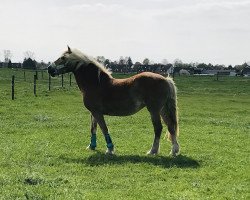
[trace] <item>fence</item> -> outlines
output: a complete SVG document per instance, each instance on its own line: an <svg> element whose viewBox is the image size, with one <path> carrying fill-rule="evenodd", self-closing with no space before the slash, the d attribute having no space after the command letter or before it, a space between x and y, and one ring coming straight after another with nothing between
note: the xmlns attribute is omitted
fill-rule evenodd
<svg viewBox="0 0 250 200"><path fill-rule="evenodd" d="M218 82L219 78L220 77L229 76L230 74L230 72L224 71L218 71L216 75L216 79Z"/></svg>
<svg viewBox="0 0 250 200"><path fill-rule="evenodd" d="M43 95L48 95L46 94L41 94L52 90L53 91L63 89L71 90L78 88L75 80L73 74L65 74L58 77L52 78L49 75L46 70L34 70L14 69L0 68L0 92L1 98L15 99L19 96L28 95L36 96ZM211 76L180 76L182 77L176 76L174 78L178 83L187 78L192 79L192 81L201 81L205 79L212 81L218 80L215 87L218 87L225 82L234 78L243 78L241 77L229 77L228 74L223 73L219 73ZM113 74L115 78L125 78L134 74L115 73ZM221 80L218 82L219 78Z"/></svg>
<svg viewBox="0 0 250 200"><path fill-rule="evenodd" d="M0 81L2 88L6 85L11 85L11 99L14 100L19 93L21 89L20 90L21 85L24 91L25 89L25 92L33 93L34 96L37 96L39 92L48 91L50 91L54 89L63 88L72 88L76 86L76 81L75 83L74 77L71 73L62 75L57 77L53 78L47 73L47 70L32 70L16 69L12 69L0 68ZM19 88L17 87L20 86Z"/></svg>

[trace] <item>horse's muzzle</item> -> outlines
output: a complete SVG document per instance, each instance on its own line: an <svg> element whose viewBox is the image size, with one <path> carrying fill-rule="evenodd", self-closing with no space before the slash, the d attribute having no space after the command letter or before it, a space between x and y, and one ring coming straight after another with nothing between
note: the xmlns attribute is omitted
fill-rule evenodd
<svg viewBox="0 0 250 200"><path fill-rule="evenodd" d="M48 68L48 72L52 77L56 77L54 76L58 75L58 70L55 68L53 63L49 65Z"/></svg>

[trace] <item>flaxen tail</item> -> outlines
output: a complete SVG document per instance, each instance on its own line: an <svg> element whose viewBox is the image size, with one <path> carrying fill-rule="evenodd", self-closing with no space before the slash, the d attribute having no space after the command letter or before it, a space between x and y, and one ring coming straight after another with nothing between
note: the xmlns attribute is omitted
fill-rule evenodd
<svg viewBox="0 0 250 200"><path fill-rule="evenodd" d="M178 115L177 98L177 90L174 81L169 77L167 77L168 87L168 92L167 96L166 109L164 109L166 114L168 129L169 133L168 136L169 140L173 140L171 136L175 136L175 137L179 135ZM164 118L163 119L165 122Z"/></svg>

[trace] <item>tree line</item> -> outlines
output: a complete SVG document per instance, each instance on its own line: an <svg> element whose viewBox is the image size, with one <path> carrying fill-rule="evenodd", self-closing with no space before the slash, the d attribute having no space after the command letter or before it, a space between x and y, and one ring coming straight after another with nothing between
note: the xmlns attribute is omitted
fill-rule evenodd
<svg viewBox="0 0 250 200"><path fill-rule="evenodd" d="M237 71L235 73L240 73L244 69L250 67L250 62L237 65L233 66L231 65L227 66L223 65L214 65L210 63L209 64L203 63L184 63L179 59L175 59L172 64L168 62L167 59L163 59L161 63L155 63L148 58L144 58L142 62L137 61L133 62L130 56L124 57L122 56L117 60L112 61L111 59L108 59L103 56L96 56L96 60L101 63L107 68L114 72L121 73L137 73L145 71L149 71L163 73L177 73L183 69L188 71L193 74L198 73L202 70L224 70L224 69ZM31 69L45 69L50 63L46 63L42 61L38 63L35 59L35 53L31 51L24 51L24 59L22 63L11 63L11 59L13 55L10 50L3 50L4 61L0 63L0 67L18 68Z"/></svg>

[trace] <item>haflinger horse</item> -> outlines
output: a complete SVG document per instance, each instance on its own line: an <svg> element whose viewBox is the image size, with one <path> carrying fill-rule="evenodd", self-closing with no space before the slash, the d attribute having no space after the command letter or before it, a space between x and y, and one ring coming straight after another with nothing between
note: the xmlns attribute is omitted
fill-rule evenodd
<svg viewBox="0 0 250 200"><path fill-rule="evenodd" d="M75 49L71 50L69 46L68 49L53 63L48 68L48 73L53 77L62 74L70 72L74 74L77 84L83 95L83 100L85 107L91 112L91 139L88 149L95 150L96 146L96 140L97 124L99 125L107 143L107 154L114 154L114 146L106 124L104 119L104 115L117 116L126 116L134 114L146 107L150 114L155 134L152 146L148 153L154 155L159 152L159 146L162 129L161 117L168 128L168 137L172 144L171 155L176 156L179 151L179 145L177 141L178 129L177 98L175 85L172 79L168 77L166 78L161 75L149 72L144 72L125 79L116 79L112 77L110 72L101 64L97 62L94 58L88 56Z"/></svg>

